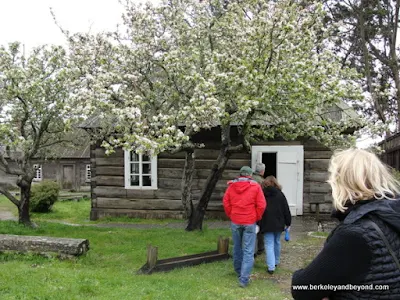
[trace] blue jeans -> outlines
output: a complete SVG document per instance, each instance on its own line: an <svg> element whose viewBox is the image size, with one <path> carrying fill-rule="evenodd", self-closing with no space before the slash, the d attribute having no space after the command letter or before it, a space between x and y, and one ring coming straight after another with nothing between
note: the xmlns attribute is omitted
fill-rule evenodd
<svg viewBox="0 0 400 300"><path fill-rule="evenodd" d="M246 225L240 225L231 223L232 237L234 246L233 251L233 257L234 271L238 274L240 283L246 286L249 282L250 276L253 266L254 262L254 255L256 236L256 224Z"/></svg>
<svg viewBox="0 0 400 300"><path fill-rule="evenodd" d="M282 232L266 232L264 235L264 241L266 252L266 264L268 268L269 271L273 271L275 270L275 266L279 264L280 262L281 242L280 240Z"/></svg>

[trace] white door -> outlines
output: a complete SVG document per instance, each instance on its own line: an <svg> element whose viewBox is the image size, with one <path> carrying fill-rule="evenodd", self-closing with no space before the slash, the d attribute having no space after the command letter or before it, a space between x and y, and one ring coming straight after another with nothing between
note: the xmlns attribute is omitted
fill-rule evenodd
<svg viewBox="0 0 400 300"><path fill-rule="evenodd" d="M253 170L257 162L262 162L262 153L276 153L276 177L278 181L282 186L282 190L288 201L289 207L292 215L302 215L303 211L303 167L304 155L303 146L252 146L252 166Z"/></svg>

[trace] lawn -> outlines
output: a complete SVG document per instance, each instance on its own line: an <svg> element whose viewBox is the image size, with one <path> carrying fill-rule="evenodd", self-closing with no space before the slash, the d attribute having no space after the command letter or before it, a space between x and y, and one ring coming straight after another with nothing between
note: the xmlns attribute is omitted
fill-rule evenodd
<svg viewBox="0 0 400 300"><path fill-rule="evenodd" d="M40 227L33 229L27 228L12 221L0 221L0 234L35 235L89 239L91 249L83 256L70 260L61 260L54 257L44 257L32 254L24 254L4 253L0 254L0 299L108 299L266 299L277 300L290 299L290 279L292 271L303 266L320 248L322 240L308 237L297 242L283 243L282 265L273 276L266 273L264 257L258 257L255 262L251 284L245 290L239 287L233 268L231 259L224 261L179 269L166 273L155 273L151 275L137 275L136 273L146 261L146 248L148 244L159 247L158 252L159 259L205 252L216 249L218 236L230 237L230 229L211 229L206 226L202 232L187 232L180 228L153 228L147 229L86 226L72 226L58 223L59 221L77 224L88 224L125 222L130 223L148 223L159 224L184 221L173 220L138 220L125 218L89 221L90 200L76 202L72 201L57 202L53 208L53 212L46 214L32 214L32 220ZM4 198L0 196L0 209L15 210L14 205Z"/></svg>
<svg viewBox="0 0 400 300"><path fill-rule="evenodd" d="M146 262L146 244L159 246L159 259L216 250L218 235L229 236L229 229L208 229L201 232L186 232L181 229L149 229L103 228L83 226L78 227L46 222L38 222L39 228L30 229L11 221L1 221L0 226L0 234L38 235L79 238L87 238L90 242L90 250L84 256L71 260L60 260L56 258L47 258L35 255L6 253L0 255L1 270L0 275L0 299L150 299L276 299L283 300L285 296L274 282L265 278L255 279L249 287L245 289L238 287L231 260L175 270L168 273L157 273L150 275L137 275L136 271ZM263 266L260 264L255 266L255 272L265 272Z"/></svg>

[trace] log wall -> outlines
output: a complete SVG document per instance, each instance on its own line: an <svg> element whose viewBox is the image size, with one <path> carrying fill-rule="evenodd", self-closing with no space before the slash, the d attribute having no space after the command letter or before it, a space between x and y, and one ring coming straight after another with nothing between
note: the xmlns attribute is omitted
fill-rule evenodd
<svg viewBox="0 0 400 300"><path fill-rule="evenodd" d="M113 154L107 157L103 149L93 147L91 155L92 179L92 205L91 220L106 216L125 216L147 218L183 218L183 206L181 200L181 182L185 158L185 153L181 152L174 154L161 153L158 157L158 168L157 173L158 189L150 190L124 189L124 157L123 150L119 149ZM239 169L244 165L251 166L251 156L247 153L236 153L231 155L230 159L220 181L218 182L207 208L207 217L225 217L222 205L222 198L227 186L227 181L237 177ZM219 153L218 149L195 149L196 164L193 176L192 192L194 204L197 204L202 188Z"/></svg>
<svg viewBox="0 0 400 300"><path fill-rule="evenodd" d="M400 170L400 133L398 133L388 138L384 141L379 144L384 151L381 155L380 157L382 161L391 167L397 170Z"/></svg>
<svg viewBox="0 0 400 300"><path fill-rule="evenodd" d="M317 203L321 212L330 213L332 208L332 202L331 189L327 181L329 176L328 171L329 162L332 152L329 148L322 146L319 142L312 140L304 142L304 175L303 198L303 212L304 214L316 212Z"/></svg>
<svg viewBox="0 0 400 300"><path fill-rule="evenodd" d="M183 218L183 207L181 201L181 181L183 172L185 153L181 152L175 154L161 153L158 157L158 190L146 190L124 189L124 155L121 149L109 156L105 155L104 150L97 145L93 145L91 149L91 160L92 180L91 184L92 200L91 220L107 216L123 216L146 218ZM258 143L258 145L304 145L304 168L303 213L315 212L315 203L320 203L320 211L328 213L331 209L331 203L330 188L326 181L328 177L327 169L332 152L315 141L302 142L298 141L290 142L272 142ZM222 205L222 198L227 186L227 181L237 177L239 169L245 165L251 166L251 154L243 152L232 154L225 170L213 193L207 209L207 217L225 217ZM195 149L195 171L193 177L192 193L195 204L199 198L201 190L219 153L218 144L210 142L205 149Z"/></svg>

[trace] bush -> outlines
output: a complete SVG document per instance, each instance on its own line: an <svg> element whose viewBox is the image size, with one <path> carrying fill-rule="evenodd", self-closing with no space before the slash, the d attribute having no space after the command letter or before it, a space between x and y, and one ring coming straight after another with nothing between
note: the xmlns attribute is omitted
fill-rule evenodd
<svg viewBox="0 0 400 300"><path fill-rule="evenodd" d="M30 207L31 212L49 212L53 204L57 201L59 193L60 188L57 182L51 181L43 181L43 182L33 185L31 190Z"/></svg>

